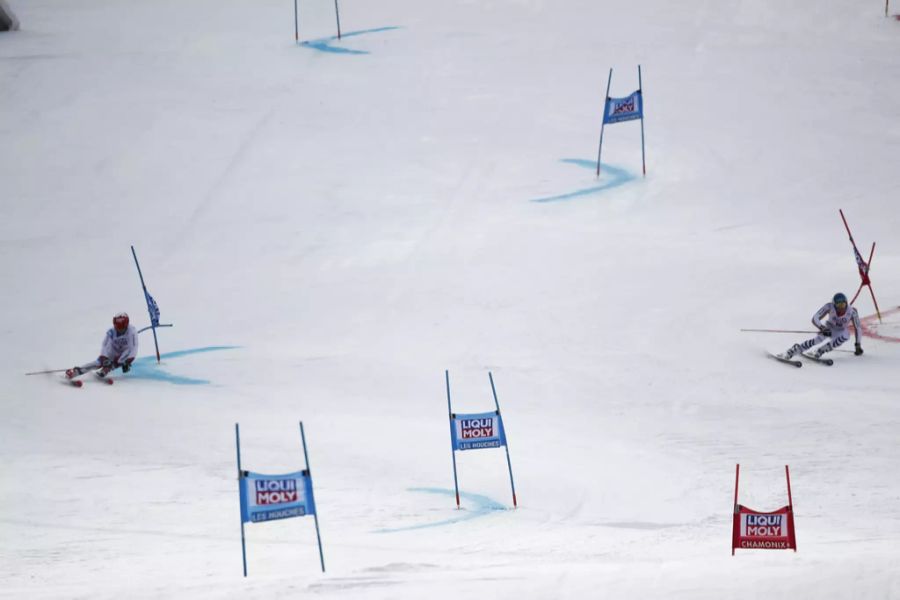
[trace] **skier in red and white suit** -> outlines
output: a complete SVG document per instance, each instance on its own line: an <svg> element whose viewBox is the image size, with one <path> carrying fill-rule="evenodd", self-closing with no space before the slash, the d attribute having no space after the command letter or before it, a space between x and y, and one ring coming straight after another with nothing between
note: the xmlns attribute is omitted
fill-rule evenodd
<svg viewBox="0 0 900 600"><path fill-rule="evenodd" d="M861 328L857 310L848 304L846 297L842 292L834 295L833 301L822 306L812 317L812 323L820 332L816 337L794 345L783 354L783 358L789 359L796 354L808 350L827 339L830 340L818 348L811 356L818 358L849 340L850 336L848 326L852 321L855 337L855 356L863 355L861 344ZM827 321L823 321L827 316Z"/></svg>
<svg viewBox="0 0 900 600"><path fill-rule="evenodd" d="M121 367L123 373L127 373L138 353L138 333L130 323L127 313L122 312L113 317L113 327L107 331L103 341L100 355L96 360L84 365L74 367L66 371L66 377L70 379L93 369L99 369L98 373L104 376L114 369Z"/></svg>

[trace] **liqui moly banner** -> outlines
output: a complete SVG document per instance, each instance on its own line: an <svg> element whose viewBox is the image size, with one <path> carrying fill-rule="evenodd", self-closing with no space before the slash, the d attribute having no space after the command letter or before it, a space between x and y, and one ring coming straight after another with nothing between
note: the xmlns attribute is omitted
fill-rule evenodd
<svg viewBox="0 0 900 600"><path fill-rule="evenodd" d="M637 90L630 95L624 98L607 98L606 103L603 121L604 124L610 124L639 119L643 118L642 94L641 90Z"/></svg>
<svg viewBox="0 0 900 600"><path fill-rule="evenodd" d="M460 498L456 459L456 451L489 448L497 448L503 446L505 450L510 478L513 506L517 506L517 501L506 434L501 415L499 401L491 372L488 372L491 389L496 409L492 412L465 414L453 413L450 389L449 371L445 371L448 411L451 434L451 450L457 509L460 507Z"/></svg>
<svg viewBox="0 0 900 600"><path fill-rule="evenodd" d="M465 450L502 447L506 445L506 439L501 416L498 411L493 412L469 414L451 414L451 437L454 450Z"/></svg>
<svg viewBox="0 0 900 600"><path fill-rule="evenodd" d="M733 528L733 549L796 549L796 542L794 530L793 513L790 507L786 506L776 511L765 513L755 511L740 505L734 515Z"/></svg>
<svg viewBox="0 0 900 600"><path fill-rule="evenodd" d="M322 571L325 571L324 557L314 496L304 428L301 420L299 424L305 466L304 470L280 475L269 475L243 470L241 464L240 435L239 424L235 423L235 435L239 492L241 540L243 571L243 576L248 576L245 528L245 522L257 523L311 515L314 521Z"/></svg>
<svg viewBox="0 0 900 600"><path fill-rule="evenodd" d="M732 541L732 556L736 549L797 549L789 467L785 464L785 473L788 501L788 505L771 512L761 512L753 510L739 504L738 499L740 468L739 463L736 467Z"/></svg>
<svg viewBox="0 0 900 600"><path fill-rule="evenodd" d="M600 176L602 164L601 160L605 125L636 120L640 120L641 132L642 172L646 177L646 161L644 135L644 107L641 68L638 64L638 89L626 97L611 97L610 92L613 70L610 68L605 97L598 152L596 175Z"/></svg>
<svg viewBox="0 0 900 600"><path fill-rule="evenodd" d="M267 475L244 471L240 480L240 500L242 521L254 523L316 514L312 490L312 482L308 472L304 470L283 475Z"/></svg>

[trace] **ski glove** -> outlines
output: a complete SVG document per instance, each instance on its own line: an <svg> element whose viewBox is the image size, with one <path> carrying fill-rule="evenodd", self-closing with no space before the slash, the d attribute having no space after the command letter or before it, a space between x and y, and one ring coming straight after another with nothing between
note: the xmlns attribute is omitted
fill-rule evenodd
<svg viewBox="0 0 900 600"><path fill-rule="evenodd" d="M856 343L855 346L855 350L854 354L857 356L861 356L863 354L863 350L860 343Z"/></svg>
<svg viewBox="0 0 900 600"><path fill-rule="evenodd" d="M112 368L113 364L111 360L107 357L101 355L98 359L101 367L108 369Z"/></svg>
<svg viewBox="0 0 900 600"><path fill-rule="evenodd" d="M821 329L820 327L820 332L823 336L827 337L831 337L831 333L830 329L826 327L822 327Z"/></svg>
<svg viewBox="0 0 900 600"><path fill-rule="evenodd" d="M121 369L123 373L127 373L130 371L132 362L133 362L133 359L128 359L121 365Z"/></svg>

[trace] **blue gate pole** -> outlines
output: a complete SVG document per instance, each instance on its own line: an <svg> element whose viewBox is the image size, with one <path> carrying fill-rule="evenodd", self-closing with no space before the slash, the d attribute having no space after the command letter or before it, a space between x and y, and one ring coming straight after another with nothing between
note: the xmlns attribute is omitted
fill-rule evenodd
<svg viewBox="0 0 900 600"><path fill-rule="evenodd" d="M508 438L504 435L505 439L505 447L511 485L514 508L517 508L517 501L510 458L508 443ZM500 414L500 408L491 371L489 371L489 376L492 392L495 402L495 404L498 415ZM504 428L504 433L505 435L505 426Z"/></svg>
<svg viewBox="0 0 900 600"><path fill-rule="evenodd" d="M335 8L337 27L337 35L339 41L341 38L341 32L339 14L338 0L335 0Z"/></svg>
<svg viewBox="0 0 900 600"><path fill-rule="evenodd" d="M325 572L325 568L323 551L318 520L318 509L317 507L313 514L314 518L318 545L319 549L321 568L323 573ZM311 478L311 472L309 467L309 463L304 428L301 420L299 423L304 454L304 461L306 466L307 476ZM315 504L314 497L313 500L313 504Z"/></svg>
<svg viewBox="0 0 900 600"><path fill-rule="evenodd" d="M613 70L614 69L610 68L606 93L603 104L603 115L601 127L600 141L599 143L597 165L596 175L599 177L601 166L602 143L605 124L606 114L608 107L609 92Z"/></svg>
<svg viewBox="0 0 900 600"><path fill-rule="evenodd" d="M147 303L147 291L139 264L134 247L132 244L131 249L138 272L145 299ZM153 335L155 348L156 352L157 362L160 363L160 355L155 327L151 327ZM148 314L150 309L149 304L148 305ZM152 324L152 314L151 316L151 326Z"/></svg>
<svg viewBox="0 0 900 600"><path fill-rule="evenodd" d="M455 449L453 446L453 429L454 425L453 420L453 416L451 402L449 378L449 371L445 369L445 376L448 406L448 412L451 430L451 453L453 461L453 466L454 482L456 497L457 508L460 509L460 500L458 484L457 467L455 457Z"/></svg>
<svg viewBox="0 0 900 600"><path fill-rule="evenodd" d="M241 458L239 436L239 427L238 423L235 423L236 444L237 454L238 482L239 480L239 496L241 492L240 483L242 477ZM245 543L244 522L242 513L240 517L241 533L242 556L243 564L243 573L244 577L247 577L247 567ZM241 506L243 503L243 499L241 499Z"/></svg>
<svg viewBox="0 0 900 600"><path fill-rule="evenodd" d="M639 84L639 88L638 92L640 97L641 107L641 133L642 155L643 176L646 177L645 145L644 138L644 103L642 89L641 66L638 64Z"/></svg>

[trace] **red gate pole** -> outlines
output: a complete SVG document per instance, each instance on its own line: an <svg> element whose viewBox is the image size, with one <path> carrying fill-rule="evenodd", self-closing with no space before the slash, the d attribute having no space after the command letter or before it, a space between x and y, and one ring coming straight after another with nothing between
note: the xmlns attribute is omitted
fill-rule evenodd
<svg viewBox="0 0 900 600"><path fill-rule="evenodd" d="M785 465L785 469L789 504L789 511L788 515L790 526L790 540L793 546L793 550L797 552L796 541L796 537L794 517L790 481L789 470L788 465Z"/></svg>
<svg viewBox="0 0 900 600"><path fill-rule="evenodd" d="M876 313L878 317L880 323L882 323L882 319L875 295L867 272L866 275L866 282L873 300L873 303L876 309ZM869 258L868 266L870 270L875 248L875 242L873 242Z"/></svg>
<svg viewBox="0 0 900 600"><path fill-rule="evenodd" d="M790 479L788 465L785 465L786 478L787 484L787 490L788 494L789 506L792 512L792 499L791 492Z"/></svg>
<svg viewBox="0 0 900 600"><path fill-rule="evenodd" d="M841 217L849 236L851 241L852 244L853 242L852 234L850 231L848 224L844 215L841 208L840 210L839 208L839 213Z"/></svg>
<svg viewBox="0 0 900 600"><path fill-rule="evenodd" d="M862 281L852 299L849 303L853 305L856 300L864 287L871 281L868 278L868 274L861 271L863 270L859 270ZM873 245L870 253L868 266L870 265L874 254L875 243L873 241Z"/></svg>
<svg viewBox="0 0 900 600"><path fill-rule="evenodd" d="M851 306L854 302L855 302L862 290L865 286L861 283L852 299L850 301Z"/></svg>
<svg viewBox="0 0 900 600"><path fill-rule="evenodd" d="M875 305L877 315L880 323L882 322L882 318L880 312L880 310L877 304L873 290L870 283L869 287L867 286L869 290L873 300L873 304Z"/></svg>
<svg viewBox="0 0 900 600"><path fill-rule="evenodd" d="M882 323L879 307L878 307L868 274L874 253L875 245L874 241L871 249L869 259L869 263L865 265L865 271L862 264L862 260L846 219L841 208L838 210L849 237L858 265L859 272L862 282L854 298L850 303L852 305L853 301L857 298L863 287L868 287L873 300L879 320Z"/></svg>
<svg viewBox="0 0 900 600"><path fill-rule="evenodd" d="M735 556L735 545L737 530L739 526L738 517L739 512L738 497L739 471L739 464L736 464L735 492L734 501L734 509L732 533L732 556Z"/></svg>
<svg viewBox="0 0 900 600"><path fill-rule="evenodd" d="M870 252L869 258L867 264L867 270L865 274L865 283L869 285L870 281L868 277L868 273L871 269L871 264L873 259L876 242L873 242Z"/></svg>

